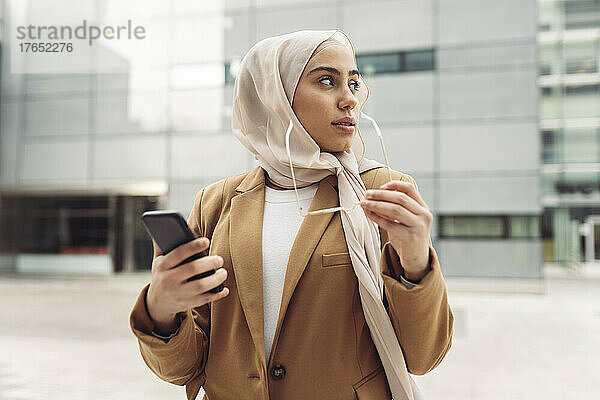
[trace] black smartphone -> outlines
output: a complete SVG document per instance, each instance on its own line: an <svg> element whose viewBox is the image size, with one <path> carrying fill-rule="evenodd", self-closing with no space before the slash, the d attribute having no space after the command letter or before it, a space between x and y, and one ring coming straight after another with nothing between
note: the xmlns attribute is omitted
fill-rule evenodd
<svg viewBox="0 0 600 400"><path fill-rule="evenodd" d="M174 211L162 210L156 211L147 211L142 214L142 219L147 231L157 244L163 254L167 254L174 249L179 246L197 238L189 227L186 221L180 213ZM209 255L207 249L201 252L193 255L182 261L178 266ZM191 277L187 279L188 282L202 278L214 274L216 270L210 270L205 272ZM223 290L224 285L223 283L218 286L210 290L211 293L217 293Z"/></svg>

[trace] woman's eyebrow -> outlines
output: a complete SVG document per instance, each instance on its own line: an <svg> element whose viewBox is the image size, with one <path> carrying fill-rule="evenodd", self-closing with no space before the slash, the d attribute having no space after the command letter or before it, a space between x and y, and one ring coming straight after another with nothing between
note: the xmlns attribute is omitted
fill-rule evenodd
<svg viewBox="0 0 600 400"><path fill-rule="evenodd" d="M335 68L331 67L324 66L320 66L311 70L307 75L307 76L313 73L313 72L322 71L326 71L332 73L336 75L341 75L340 71ZM360 76L360 74L357 69L353 69L349 71L348 72L349 75L355 75Z"/></svg>

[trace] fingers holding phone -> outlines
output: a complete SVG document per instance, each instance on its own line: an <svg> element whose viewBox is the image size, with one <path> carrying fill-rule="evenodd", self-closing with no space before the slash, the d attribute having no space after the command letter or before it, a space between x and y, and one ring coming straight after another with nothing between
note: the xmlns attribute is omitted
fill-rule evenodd
<svg viewBox="0 0 600 400"><path fill-rule="evenodd" d="M201 289L205 287L207 288L201 292L210 291L214 291L213 289L217 288L218 284L213 286L212 283L218 281L219 284L223 282L222 280L216 278L214 275L222 274L226 277L227 272L225 268L221 268L223 265L223 260L221 256L215 255L211 256L205 256L201 258L191 260L181 264L171 269L172 273L177 277L177 281L183 284L192 283L196 285ZM200 283L194 281L201 281ZM207 278L213 278L212 280Z"/></svg>
<svg viewBox="0 0 600 400"><path fill-rule="evenodd" d="M227 271L222 267L223 263L222 257L216 255L208 256L209 241L207 237L196 238L187 225L187 223L179 213L166 211L152 211L144 213L142 217L145 225L153 240L153 247L152 280L147 295L147 303L148 311L152 319L165 327L172 326L176 320L177 313L209 303L226 297L230 290L222 285L227 278Z"/></svg>
<svg viewBox="0 0 600 400"><path fill-rule="evenodd" d="M208 240L200 238L180 246L166 255L159 255L153 260L152 271L152 281L149 288L147 300L148 312L154 321L173 321L178 313L188 309L202 306L210 302L216 301L227 296L230 290L226 287L216 294L209 291L217 287L227 279L227 271L222 266L223 262L220 256L205 256L183 264L179 263L201 250L208 248ZM189 280L201 274L206 274L198 279Z"/></svg>

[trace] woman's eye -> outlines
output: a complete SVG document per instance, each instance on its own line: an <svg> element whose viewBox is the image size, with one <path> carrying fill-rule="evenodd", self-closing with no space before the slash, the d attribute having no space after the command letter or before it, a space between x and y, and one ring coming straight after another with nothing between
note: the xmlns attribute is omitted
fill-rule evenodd
<svg viewBox="0 0 600 400"><path fill-rule="evenodd" d="M323 79L319 80L319 82L324 83L325 81L329 81L331 84L332 85L333 85L333 81L332 78L328 77L324 77L326 78L321 78Z"/></svg>
<svg viewBox="0 0 600 400"><path fill-rule="evenodd" d="M321 79L318 82L326 84L330 86L333 86L334 83L332 78L330 77L325 77ZM358 91L361 85L360 82L356 81L354 81L349 84L352 85L353 85L354 90L357 91Z"/></svg>

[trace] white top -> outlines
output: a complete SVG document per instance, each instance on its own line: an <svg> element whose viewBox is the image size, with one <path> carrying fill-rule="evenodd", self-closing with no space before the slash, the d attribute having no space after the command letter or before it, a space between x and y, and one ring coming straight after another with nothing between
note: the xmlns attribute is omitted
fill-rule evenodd
<svg viewBox="0 0 600 400"><path fill-rule="evenodd" d="M268 362L278 320L286 271L289 257L292 246L303 219L299 211L294 190L278 190L265 186L265 199L262 234L263 286L264 316L264 329L266 362ZM308 210L318 188L318 182L298 190L300 203L304 210Z"/></svg>

